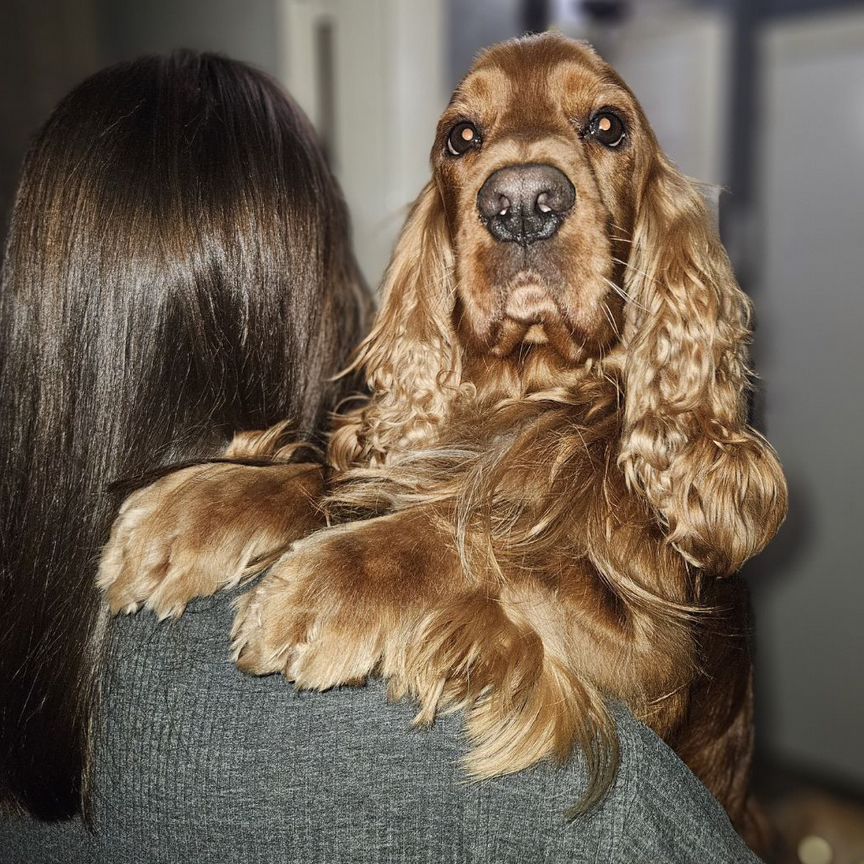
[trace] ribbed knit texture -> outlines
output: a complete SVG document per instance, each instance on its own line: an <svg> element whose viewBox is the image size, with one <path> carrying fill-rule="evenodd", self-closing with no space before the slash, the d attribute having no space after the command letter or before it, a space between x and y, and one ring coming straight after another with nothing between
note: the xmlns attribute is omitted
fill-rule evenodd
<svg viewBox="0 0 864 864"><path fill-rule="evenodd" d="M279 676L254 680L239 673L229 661L230 597L196 602L178 622L159 624L147 612L113 623L106 699L98 741L95 834L88 833L78 821L51 826L20 819L0 822L0 863L61 862L65 864L209 864L215 862L314 864L409 862L436 864L566 862L641 864L721 864L757 861L735 834L720 807L668 748L624 710L616 711L623 758L616 784L600 808L568 824L563 812L580 798L585 773L578 758L564 769L544 765L511 777L469 783L457 762L467 749L458 715L439 720L431 730L411 730L412 705L387 703L382 684L321 694L298 694Z"/></svg>

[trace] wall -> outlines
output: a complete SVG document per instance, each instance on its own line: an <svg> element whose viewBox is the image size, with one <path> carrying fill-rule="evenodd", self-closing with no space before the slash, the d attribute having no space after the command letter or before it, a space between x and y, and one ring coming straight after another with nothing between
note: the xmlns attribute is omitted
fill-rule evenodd
<svg viewBox="0 0 864 864"><path fill-rule="evenodd" d="M135 0L131 3L114 0L94 0L98 17L99 35L106 64L145 53L170 51L179 47L222 52L240 60L245 60L273 74L278 74L280 53L279 36L276 25L277 17L277 0Z"/></svg>
<svg viewBox="0 0 864 864"><path fill-rule="evenodd" d="M864 295L860 256L864 237L864 11L819 19L795 18L771 24L764 36L763 136L759 164L763 256L756 291L759 319L758 363L765 392L764 424L783 461L791 487L790 517L779 538L752 570L758 613L760 690L767 715L763 738L768 750L820 773L831 772L864 787L864 677L861 670L864 659L864 577L861 552L864 404L862 394Z"/></svg>

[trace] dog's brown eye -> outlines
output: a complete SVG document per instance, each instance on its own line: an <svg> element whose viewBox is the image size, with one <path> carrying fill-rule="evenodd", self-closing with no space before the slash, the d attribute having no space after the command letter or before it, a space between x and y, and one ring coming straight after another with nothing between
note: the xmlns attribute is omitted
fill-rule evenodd
<svg viewBox="0 0 864 864"><path fill-rule="evenodd" d="M447 150L453 156L461 156L470 149L481 146L481 138L479 132L472 122L464 121L455 125L448 134L447 141Z"/></svg>
<svg viewBox="0 0 864 864"><path fill-rule="evenodd" d="M609 111L600 111L591 118L588 130L589 135L603 145L610 148L616 148L625 140L627 132L623 121L615 114Z"/></svg>

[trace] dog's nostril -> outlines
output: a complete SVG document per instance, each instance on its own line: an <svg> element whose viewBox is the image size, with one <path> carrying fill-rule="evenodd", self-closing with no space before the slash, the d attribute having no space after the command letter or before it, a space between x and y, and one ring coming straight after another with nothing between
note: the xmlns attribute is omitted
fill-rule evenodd
<svg viewBox="0 0 864 864"><path fill-rule="evenodd" d="M497 215L503 216L507 215L512 205L510 200L506 196L502 195L499 198L499 204L500 208Z"/></svg>
<svg viewBox="0 0 864 864"><path fill-rule="evenodd" d="M550 213L553 209L548 205L549 194L544 191L539 194L536 200L537 209L542 213Z"/></svg>

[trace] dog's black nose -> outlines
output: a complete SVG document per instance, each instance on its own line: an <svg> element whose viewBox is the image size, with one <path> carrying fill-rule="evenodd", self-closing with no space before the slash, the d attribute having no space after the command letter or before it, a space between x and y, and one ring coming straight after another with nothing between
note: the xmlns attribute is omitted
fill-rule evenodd
<svg viewBox="0 0 864 864"><path fill-rule="evenodd" d="M576 193L571 181L558 168L543 164L527 164L506 167L496 171L488 177L478 194L477 207L489 232L499 241L517 243L524 246L553 236L575 203Z"/></svg>

